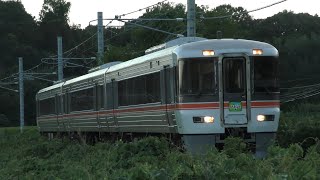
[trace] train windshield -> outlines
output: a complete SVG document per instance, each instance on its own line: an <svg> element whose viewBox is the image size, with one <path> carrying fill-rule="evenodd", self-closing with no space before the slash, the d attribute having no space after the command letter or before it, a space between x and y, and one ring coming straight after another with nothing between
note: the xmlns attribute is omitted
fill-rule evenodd
<svg viewBox="0 0 320 180"><path fill-rule="evenodd" d="M264 93L279 92L279 83L278 79L279 75L279 62L277 57L254 57L253 62L254 60L254 92L260 93L258 92Z"/></svg>
<svg viewBox="0 0 320 180"><path fill-rule="evenodd" d="M198 58L200 59L183 59L179 61L179 94L182 95L194 95L201 96L205 95L214 94L216 90L217 84L216 77L216 73L217 61L214 61L214 59L202 58Z"/></svg>

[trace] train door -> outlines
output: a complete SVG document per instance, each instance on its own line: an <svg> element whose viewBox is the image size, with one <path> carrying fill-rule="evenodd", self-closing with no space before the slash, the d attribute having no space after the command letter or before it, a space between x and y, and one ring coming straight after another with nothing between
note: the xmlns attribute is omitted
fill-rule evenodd
<svg viewBox="0 0 320 180"><path fill-rule="evenodd" d="M165 106L166 111L165 114L165 118L170 129L169 131L172 131L173 125L174 125L172 116L173 112L171 106L173 98L172 79L169 77L172 77L173 72L171 68L168 66L164 66L164 68L161 72L162 80L161 85L162 93L161 93L163 97L162 98L162 102Z"/></svg>
<svg viewBox="0 0 320 180"><path fill-rule="evenodd" d="M219 88L220 110L221 108L220 115L224 124L236 125L247 124L249 118L248 105L251 102L248 102L248 94L250 97L250 61L248 57L244 55L232 55L228 56L224 55L224 56L219 58Z"/></svg>

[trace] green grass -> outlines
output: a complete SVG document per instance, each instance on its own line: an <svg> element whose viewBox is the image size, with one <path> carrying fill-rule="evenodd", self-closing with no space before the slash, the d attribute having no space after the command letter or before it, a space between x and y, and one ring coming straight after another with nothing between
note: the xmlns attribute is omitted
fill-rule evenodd
<svg viewBox="0 0 320 180"><path fill-rule="evenodd" d="M298 105L291 106L286 108L287 111L281 112L281 116L280 120L279 129L277 133L277 140L279 144L283 147L287 147L293 143L298 143L306 148L313 144L320 139L320 104L303 103Z"/></svg>
<svg viewBox="0 0 320 180"><path fill-rule="evenodd" d="M308 107L294 107L289 111L282 113L276 145L269 148L268 156L264 159L257 159L248 151L246 145L238 138L228 138L223 152L212 149L202 156L192 156L170 145L166 139L153 137L149 137L130 143L124 143L120 141L113 143L99 143L94 146L83 144L65 139L55 139L50 141L45 137L40 136L36 128L26 128L23 134L19 134L19 128L0 128L0 179L162 179L286 179L320 179L320 143L318 139L320 133L318 106L314 105L302 105ZM307 108L314 109L311 113Z"/></svg>
<svg viewBox="0 0 320 180"><path fill-rule="evenodd" d="M9 136L14 135L12 136L19 134L20 132L20 127L11 127L1 128L0 126L0 138L3 137ZM23 128L23 132L24 131L34 130L38 128L37 127L29 126L27 126Z"/></svg>

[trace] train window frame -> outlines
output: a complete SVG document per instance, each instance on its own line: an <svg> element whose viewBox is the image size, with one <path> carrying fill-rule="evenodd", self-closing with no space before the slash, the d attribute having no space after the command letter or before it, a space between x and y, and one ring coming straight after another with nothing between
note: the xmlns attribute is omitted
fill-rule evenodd
<svg viewBox="0 0 320 180"><path fill-rule="evenodd" d="M95 99L94 86L89 86L91 87L88 87L72 91L69 92L70 103L69 111L72 112L90 111L93 111L95 108ZM78 108L79 107L83 107L83 104L78 105L80 104L77 102L73 102L74 100L74 98L79 100L81 96L84 97L83 99L87 98L87 99L91 99L90 102L92 103L85 102L89 104L86 105L87 106L90 108ZM88 96L83 94L78 95L76 94L84 91L88 91L89 89L92 93L92 96ZM91 104L91 109L88 105ZM89 97L90 97L92 98L88 98ZM75 108L76 106L77 108Z"/></svg>
<svg viewBox="0 0 320 180"><path fill-rule="evenodd" d="M213 76L211 77L213 77L211 82L214 87L210 90L210 93L203 93L206 95L217 95L218 93L218 76L217 78L218 71L217 73L218 65L218 58L216 57L204 57L206 58L201 57L199 58L182 58L178 60L178 67L176 71L177 80L177 91L179 96L184 95L197 95L197 93L182 93L181 88L182 80L182 76L183 76L181 72L182 67L181 66L181 62L189 61L198 62L208 61L212 61L212 65L213 65L212 69L213 71L211 72ZM201 87L197 88L200 89L200 88Z"/></svg>
<svg viewBox="0 0 320 180"><path fill-rule="evenodd" d="M160 71L155 71L157 72L148 73L138 76L128 78L118 81L118 103L119 107L132 106L142 105L155 104L161 103L161 92ZM138 89L134 87L138 87L140 89ZM139 94L139 96L136 95Z"/></svg>
<svg viewBox="0 0 320 180"><path fill-rule="evenodd" d="M54 96L52 96L44 99L40 99L38 100L39 102L39 106L38 108L39 112L39 116L44 116L55 115L57 114L56 105L56 97ZM45 113L44 114L42 109L46 106L43 106L41 101L49 101L47 100L51 100L53 101L53 105L52 103L51 105L47 107L47 109Z"/></svg>
<svg viewBox="0 0 320 180"><path fill-rule="evenodd" d="M194 57L190 58L181 58L177 60L177 63L175 73L175 84L176 88L175 92L176 94L176 98L175 102L179 103L200 102L207 102L218 101L219 99L219 89L218 64L219 58L217 57ZM207 60L212 61L212 69L211 74L212 72L212 77L210 81L212 82L210 86L213 86L209 90L210 93L182 93L181 90L181 83L182 79L181 74L182 76L181 69L181 61L189 61L191 60L195 61L200 61Z"/></svg>
<svg viewBox="0 0 320 180"><path fill-rule="evenodd" d="M253 57L252 58L252 79L252 86L253 94L279 94L280 92L280 80L279 82L280 71L279 62L280 64L279 57L275 56L255 56ZM273 67L276 67L275 75L273 77L274 79L268 81L273 81L272 83L276 86L270 87L276 89L276 91L270 89L266 87L258 87L261 89L265 89L265 91L257 90L256 84L257 86L257 83L258 85L256 77L257 78L256 70L257 68L255 63L259 61L272 61L276 63ZM268 80L264 79L263 79L259 81L263 81L264 83ZM265 68L268 67L265 65L259 65L262 66ZM263 72L267 72L269 71L265 71Z"/></svg>
<svg viewBox="0 0 320 180"><path fill-rule="evenodd" d="M223 67L223 80L224 78L223 87L224 93L233 94L241 93L245 93L246 91L246 59L242 57L226 57L222 59ZM230 66L236 66L237 69L233 67L230 68ZM235 72L234 70L240 70L240 71ZM241 77L237 79L234 78L236 77ZM239 75L240 72L240 76Z"/></svg>

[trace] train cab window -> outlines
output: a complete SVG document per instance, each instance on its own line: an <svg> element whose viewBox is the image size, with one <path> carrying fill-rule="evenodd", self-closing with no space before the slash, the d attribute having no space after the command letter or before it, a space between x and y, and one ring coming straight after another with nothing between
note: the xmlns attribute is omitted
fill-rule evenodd
<svg viewBox="0 0 320 180"><path fill-rule="evenodd" d="M119 105L122 106L134 105L151 103L160 102L160 73L158 72L154 73L124 80L123 80L118 83L118 93Z"/></svg>
<svg viewBox="0 0 320 180"><path fill-rule="evenodd" d="M277 58L275 57L264 57L260 56L262 57L255 57L253 58L254 70L254 92L261 93L279 92L279 83L278 79L279 75L279 67L278 69L279 62Z"/></svg>
<svg viewBox="0 0 320 180"><path fill-rule="evenodd" d="M224 89L226 93L243 93L245 89L245 59L241 58L224 58L223 61L223 73L224 85Z"/></svg>
<svg viewBox="0 0 320 180"><path fill-rule="evenodd" d="M92 88L88 88L90 89L85 89L77 91L70 93L70 101L71 111L75 111L90 110L94 109L94 89Z"/></svg>
<svg viewBox="0 0 320 180"><path fill-rule="evenodd" d="M212 59L181 59L183 60L179 60L179 94L182 95L194 95L199 96L211 94L215 94L217 89L216 70L217 65L217 61L215 61Z"/></svg>
<svg viewBox="0 0 320 180"><path fill-rule="evenodd" d="M39 105L40 115L45 115L56 114L55 98L53 97L51 98L50 98L42 100L39 101Z"/></svg>

